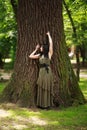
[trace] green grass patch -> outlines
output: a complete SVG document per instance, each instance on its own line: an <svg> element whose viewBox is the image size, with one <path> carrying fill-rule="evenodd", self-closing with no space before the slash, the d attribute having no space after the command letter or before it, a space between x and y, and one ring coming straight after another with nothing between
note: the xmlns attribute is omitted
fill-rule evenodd
<svg viewBox="0 0 87 130"><path fill-rule="evenodd" d="M59 129L66 130L82 130L87 129L87 104L76 107L63 108L60 110L52 110L46 111L48 110L34 109L30 109L17 107L16 105L11 106L11 104L5 104L7 105L3 105L0 107L1 109L4 108L3 110L5 114L5 117L3 118L1 118L1 126L5 123L9 129L10 128L12 129L10 130L15 130L12 128L16 128L14 129L17 130L16 126L17 127L20 127L21 130L23 126L24 127L23 130L61 130ZM6 113L5 113L6 111L9 115L6 117ZM15 126L13 125L14 123L15 125ZM4 119L4 123L3 121Z"/></svg>
<svg viewBox="0 0 87 130"><path fill-rule="evenodd" d="M87 79L85 78L81 78L79 84L82 91L86 99L87 99Z"/></svg>
<svg viewBox="0 0 87 130"><path fill-rule="evenodd" d="M1 104L0 107L0 128L1 130L5 130L6 128L10 130L44 130L87 130L87 104L81 105L74 107L65 108L49 110L43 110L35 108L31 109L19 107L15 104L11 104L9 103L7 104ZM85 78L81 78L79 84L81 89L83 93L87 100L87 79ZM0 94L3 91L7 83L0 83Z"/></svg>

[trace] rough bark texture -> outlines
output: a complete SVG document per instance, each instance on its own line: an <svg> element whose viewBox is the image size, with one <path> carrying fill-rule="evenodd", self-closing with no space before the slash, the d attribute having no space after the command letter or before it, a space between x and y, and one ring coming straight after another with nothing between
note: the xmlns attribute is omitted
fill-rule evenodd
<svg viewBox="0 0 87 130"><path fill-rule="evenodd" d="M14 68L14 72L13 74L10 82L4 91L5 99L7 98L10 101L14 102L19 103L25 106L35 106L36 83L38 75L38 61L29 59L28 56L35 48L35 45L39 43L42 44L45 39L45 35L48 30L50 31L53 40L54 48L54 54L52 58L52 67L54 78L54 101L55 105L62 105L67 106L71 105L76 101L78 101L78 103L82 103L84 102L84 98L78 86L78 84L76 78L74 74L68 57L64 40L63 27L62 6L62 0L19 0L18 7L18 38L17 51L15 64Z"/></svg>

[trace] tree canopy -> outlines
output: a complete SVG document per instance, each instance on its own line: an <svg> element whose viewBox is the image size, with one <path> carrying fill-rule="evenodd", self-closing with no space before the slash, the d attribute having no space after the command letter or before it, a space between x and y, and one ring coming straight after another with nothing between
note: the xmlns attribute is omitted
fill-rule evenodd
<svg viewBox="0 0 87 130"><path fill-rule="evenodd" d="M13 11L10 1L6 0L0 0L0 52L2 56L2 58L6 58L8 57L12 58L14 54L13 52L15 51L16 47L17 31L17 26Z"/></svg>
<svg viewBox="0 0 87 130"><path fill-rule="evenodd" d="M87 23L86 25L87 21L87 2L86 0L82 1L84 0L66 0L66 3L73 19L76 29L77 35L77 39L78 37L77 43L73 43L73 37L74 39L73 34L73 32L69 17L68 16L66 11L64 7L63 15L64 13L64 25L66 26L64 26L66 38L66 41L67 45L78 44L82 44L84 42L86 46L87 40Z"/></svg>

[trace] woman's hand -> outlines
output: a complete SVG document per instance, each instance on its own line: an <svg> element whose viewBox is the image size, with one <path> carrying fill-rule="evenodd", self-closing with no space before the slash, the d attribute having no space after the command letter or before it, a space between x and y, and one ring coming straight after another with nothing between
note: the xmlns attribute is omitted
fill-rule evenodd
<svg viewBox="0 0 87 130"><path fill-rule="evenodd" d="M37 51L40 47L39 43L36 47L36 49Z"/></svg>
<svg viewBox="0 0 87 130"><path fill-rule="evenodd" d="M36 53L37 51L40 47L40 45L38 44L35 49L29 56L29 58L33 59L37 59L41 56L40 55L39 52L37 55Z"/></svg>
<svg viewBox="0 0 87 130"><path fill-rule="evenodd" d="M50 35L50 32L49 31L45 34Z"/></svg>

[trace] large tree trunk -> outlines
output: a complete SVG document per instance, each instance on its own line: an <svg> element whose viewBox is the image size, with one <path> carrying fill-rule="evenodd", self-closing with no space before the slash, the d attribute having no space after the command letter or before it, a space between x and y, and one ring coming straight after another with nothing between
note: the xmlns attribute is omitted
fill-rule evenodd
<svg viewBox="0 0 87 130"><path fill-rule="evenodd" d="M14 68L14 72L13 74L10 82L6 88L4 92L5 98L6 99L13 102L19 103L25 106L35 106L36 83L38 76L38 61L29 59L28 56L35 48L35 45L39 43L42 44L45 39L45 35L47 31L51 31L50 32L52 36L54 47L54 54L52 58L52 67L54 78L54 103L57 105L62 105L67 106L71 105L76 101L78 101L78 103L82 103L84 102L84 98L79 88L76 78L74 74L68 57L64 40L63 20L62 13L62 0L19 0L18 5L18 15L17 19L18 21L18 41L16 59Z"/></svg>

